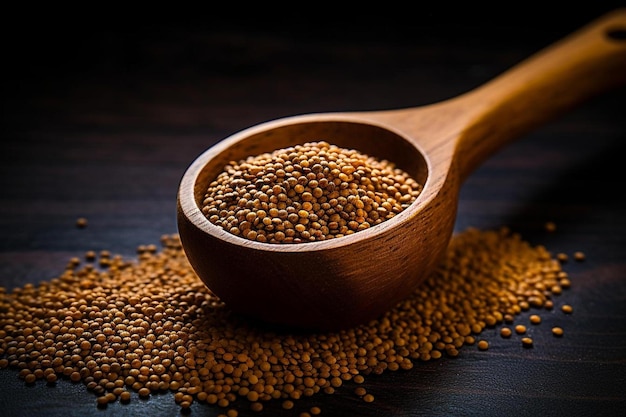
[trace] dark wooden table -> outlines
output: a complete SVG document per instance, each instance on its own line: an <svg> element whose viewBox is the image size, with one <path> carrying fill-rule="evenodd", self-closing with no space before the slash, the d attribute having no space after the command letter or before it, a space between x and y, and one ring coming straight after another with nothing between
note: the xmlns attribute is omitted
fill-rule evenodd
<svg viewBox="0 0 626 417"><path fill-rule="evenodd" d="M76 19L23 19L3 34L3 75L0 183L0 285L8 289L52 278L62 271L68 259L91 250L107 249L131 257L139 244L158 243L161 235L176 232L175 201L178 183L188 164L211 144L245 127L284 116L311 112L385 109L423 105L453 97L478 86L611 8L598 5L565 13L511 11L492 18L477 11L453 13L433 10L415 14L399 10L397 16L372 14L323 20L321 14L294 13L282 19L239 20L218 15L198 16L185 24L110 19L96 22ZM367 378L368 390L377 396L373 404L364 403L348 390L304 400L299 404L320 405L324 416L518 416L626 416L626 218L624 160L626 152L626 91L623 87L596 98L515 142L486 162L463 184L456 231L470 226L487 229L508 225L532 243L543 244L556 253L583 250L588 260L567 265L573 284L561 297L576 308L565 324L566 337L537 334L534 349L524 349L489 332L492 347L486 352L464 346L459 357L419 363L411 370ZM4 416L177 415L180 411L170 394L97 409L94 396L81 385L62 380L51 387L42 382L26 387L14 370L0 370L0 414ZM196 402L191 414L215 416L219 410ZM547 234L542 227L549 219L558 225L557 233ZM290 415L277 405L266 407L268 415ZM83 231L74 226L78 217L87 217L90 224Z"/></svg>

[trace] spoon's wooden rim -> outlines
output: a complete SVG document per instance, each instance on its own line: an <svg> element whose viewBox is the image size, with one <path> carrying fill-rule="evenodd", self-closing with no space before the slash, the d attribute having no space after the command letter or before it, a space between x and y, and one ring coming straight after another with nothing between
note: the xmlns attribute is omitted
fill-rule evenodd
<svg viewBox="0 0 626 417"><path fill-rule="evenodd" d="M189 166L185 172L180 183L178 195L180 210L189 221L204 232L227 243L262 251L283 252L314 252L352 245L382 234L392 228L399 227L419 212L419 208L424 206L434 198L434 194L428 191L433 183L432 168L432 162L420 145L396 128L366 117L367 111L357 113L320 113L290 116L258 124L240 131L223 139L200 154ZM421 193L411 205L394 217L368 229L334 239L320 241L297 243L267 243L255 241L234 235L220 227L210 222L202 212L195 195L200 186L204 192L205 185L198 185L200 175L210 161L234 145L258 134L282 127L303 123L313 122L344 122L370 126L388 131L407 143L421 155L426 166L426 179L423 183Z"/></svg>

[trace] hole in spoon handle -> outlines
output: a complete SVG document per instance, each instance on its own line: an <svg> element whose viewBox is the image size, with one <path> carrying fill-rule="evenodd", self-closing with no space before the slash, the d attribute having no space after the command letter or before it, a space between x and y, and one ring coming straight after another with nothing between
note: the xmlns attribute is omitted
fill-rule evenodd
<svg viewBox="0 0 626 417"><path fill-rule="evenodd" d="M607 37L611 40L618 42L626 42L626 27L616 27L612 28L609 28L606 32Z"/></svg>
<svg viewBox="0 0 626 417"><path fill-rule="evenodd" d="M482 86L458 98L467 118L458 140L456 151L461 177L465 178L489 156L505 144L531 130L549 121L590 98L626 82L626 9L620 9L603 16L534 55Z"/></svg>

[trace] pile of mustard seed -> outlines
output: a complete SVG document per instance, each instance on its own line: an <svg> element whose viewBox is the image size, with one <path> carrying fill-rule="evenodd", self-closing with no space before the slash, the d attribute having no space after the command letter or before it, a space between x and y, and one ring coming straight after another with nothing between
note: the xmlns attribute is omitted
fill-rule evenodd
<svg viewBox="0 0 626 417"><path fill-rule="evenodd" d="M473 345L484 351L490 344L480 336L484 329L502 325L501 336L531 348L532 342L522 322L511 329L519 313L533 309L538 310L528 325L540 326L540 311L556 309L554 296L571 285L562 263L542 246L533 246L505 228L495 231L468 230L454 235L441 265L417 291L375 321L337 332L309 334L276 332L250 324L230 314L228 307L206 288L190 267L177 235L163 236L161 250L155 245L141 245L137 259L127 260L108 251L90 252L82 259L73 257L58 277L36 285L29 284L11 291L0 289L0 368L19 368L19 376L29 385L41 380L53 383L59 379L83 384L94 393L99 408L116 401L126 402L169 391L184 412L195 401L218 406L222 416L237 416L242 407L260 411L272 401L301 415L314 415L324 411L318 406L296 412L299 398L332 393L354 383L354 394L366 402L376 401L366 384L366 376L410 369L418 362L459 355L463 346ZM556 337L564 335L561 327L551 330ZM569 315L573 308L562 304L562 312Z"/></svg>
<svg viewBox="0 0 626 417"><path fill-rule="evenodd" d="M369 228L393 217L410 205L419 194L422 188L411 176L386 160L379 160L352 149L346 149L321 141L302 144L247 158L237 162L232 160L209 186L202 204L202 211L210 221L233 234L247 239L270 243L301 243L341 237Z"/></svg>

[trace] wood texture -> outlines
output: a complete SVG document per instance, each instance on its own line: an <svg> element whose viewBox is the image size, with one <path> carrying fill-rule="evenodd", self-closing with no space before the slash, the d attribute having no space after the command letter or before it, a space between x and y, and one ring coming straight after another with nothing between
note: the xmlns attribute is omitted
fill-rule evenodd
<svg viewBox="0 0 626 417"><path fill-rule="evenodd" d="M379 112L314 114L279 119L249 128L223 140L197 158L183 177L178 195L179 231L187 254L196 271L209 287L234 310L272 323L300 326L317 330L335 330L369 321L395 305L413 291L437 265L453 231L460 183L489 156L504 145L596 95L621 85L626 81L626 41L612 33L620 28L626 34L626 9L608 14L549 46L493 80L461 96L427 106ZM396 162L425 186L417 201L392 220L343 238L303 244L275 244L255 242L236 236L210 223L200 210L207 187L229 162L303 143L317 138Z"/></svg>
<svg viewBox="0 0 626 417"><path fill-rule="evenodd" d="M508 10L496 19L480 11L456 14L435 12L388 17L380 15L348 19L304 20L301 13L286 19L243 21L213 14L179 25L134 20L121 23L113 18L99 25L90 20L19 19L5 33L0 181L0 285L10 288L53 278L61 272L70 257L105 248L132 258L138 245L158 242L160 235L176 232L176 195L180 179L190 163L209 146L243 128L285 116L324 111L347 112L403 108L440 102L473 90L606 11L597 4L573 13L528 10L515 21ZM501 149L471 173L461 185L454 231L471 227L487 229L508 225L534 244L543 244L554 252L585 251L587 261L567 264L573 286L558 299L575 307L572 316L546 315L532 350L498 337L496 328L485 334L493 343L486 353L471 347L463 348L459 357L419 363L409 372L388 373L367 379L367 389L377 397L370 405L355 397L349 385L332 396L317 396L298 402L298 412L318 404L324 416L621 416L626 408L624 390L626 370L626 240L626 200L623 196L623 156L626 149L625 89L619 88L596 98ZM168 394L97 410L94 396L81 385L62 380L51 386L41 383L26 387L12 370L0 371L1 416L167 416L181 414ZM191 415L218 416L219 410L196 402ZM563 324L565 337L556 339L546 331L554 323ZM292 416L275 403L263 415ZM557 232L548 235L542 227L549 219L557 224ZM90 221L86 229L75 228L75 220L83 215ZM259 415L243 409L240 416Z"/></svg>

